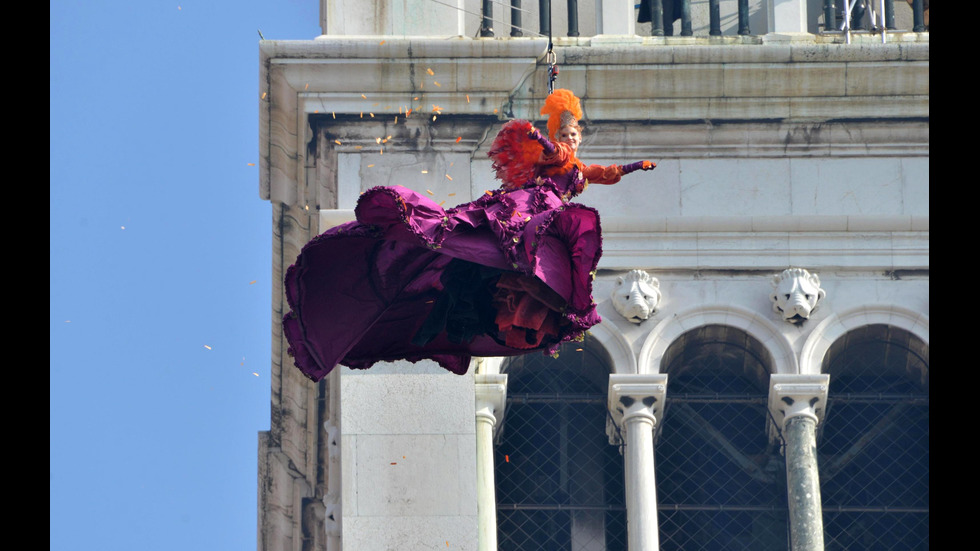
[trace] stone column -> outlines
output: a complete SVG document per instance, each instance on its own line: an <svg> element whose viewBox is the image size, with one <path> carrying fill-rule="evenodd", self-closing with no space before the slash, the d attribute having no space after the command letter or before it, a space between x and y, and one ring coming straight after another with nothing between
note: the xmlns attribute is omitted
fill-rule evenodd
<svg viewBox="0 0 980 551"><path fill-rule="evenodd" d="M767 3L769 26L768 32L772 33L804 33L808 32L807 25L807 4L806 0L780 0Z"/></svg>
<svg viewBox="0 0 980 551"><path fill-rule="evenodd" d="M609 379L608 408L624 444L624 452L628 545L630 551L653 551L659 549L658 520L657 516L653 437L655 427L662 414L667 382L667 374L640 375L636 374L611 374Z"/></svg>
<svg viewBox="0 0 980 551"><path fill-rule="evenodd" d="M775 422L783 435L791 536L791 551L824 551L821 499L816 449L816 427L824 413L829 383L829 375L774 375L770 378L769 409Z"/></svg>
<svg viewBox="0 0 980 551"><path fill-rule="evenodd" d="M635 35L635 9L633 0L597 0L595 5L597 28L597 35L622 35L631 36Z"/></svg>
<svg viewBox="0 0 980 551"><path fill-rule="evenodd" d="M501 425L505 409L507 374L476 374L475 379L476 452L478 532L478 551L497 551L497 532L493 446L493 440Z"/></svg>

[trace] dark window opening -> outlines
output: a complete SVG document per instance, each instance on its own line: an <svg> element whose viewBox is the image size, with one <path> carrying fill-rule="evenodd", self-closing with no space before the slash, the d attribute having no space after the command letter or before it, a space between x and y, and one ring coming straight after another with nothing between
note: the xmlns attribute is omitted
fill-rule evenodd
<svg viewBox="0 0 980 551"><path fill-rule="evenodd" d="M535 353L512 359L504 370L508 375L507 402L504 424L494 452L499 549L513 551L591 549L613 551L626 551L626 525L623 463L617 447L610 444L606 431L606 397L611 363L600 347L589 338L583 343L568 343L561 348L557 359Z"/></svg>

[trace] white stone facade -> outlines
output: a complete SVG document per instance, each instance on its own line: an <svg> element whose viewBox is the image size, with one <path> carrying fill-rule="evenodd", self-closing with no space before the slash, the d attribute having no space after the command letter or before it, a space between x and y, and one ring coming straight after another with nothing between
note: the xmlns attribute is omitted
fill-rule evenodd
<svg viewBox="0 0 980 551"><path fill-rule="evenodd" d="M894 35L892 41L843 45L839 37L727 41L635 36L631 12L585 18L591 26L588 37L558 40L559 85L581 96L586 124L580 156L588 163L625 163L648 158L659 165L652 172L636 172L615 186L591 186L577 200L599 209L603 231L603 255L592 293L604 321L590 332L612 358L615 375L657 376L668 347L690 329L716 324L738 328L760 342L772 358L772 373L779 376L820 376L825 354L839 337L858 327L883 324L904 329L929 345L929 41L920 34ZM263 41L260 46L260 197L274 204L273 276L280 280L300 249L311 237L349 218L359 193L376 185L401 184L453 205L497 187L486 152L497 129L510 118L534 119L547 91L546 38L472 38L479 3L449 0L467 10L444 16L437 5L389 4L390 13L348 11L355 3L322 1L327 34L308 41ZM291 365L279 325L286 306L281 291L272 295L273 359L271 431L261 434L259 447L259 550L480 549L476 378L507 370L500 358L477 361L465 377L449 374L431 362L380 364L365 372L339 368L318 384L311 383ZM819 276L820 304L798 323L787 323L772 304L773 278L788 268ZM645 319L632 320L618 313L610 297L623 276L640 269L657 280L658 303ZM807 32L814 2L779 3L774 13L761 0L754 15L777 32ZM590 36L603 25L633 29L619 42L606 35ZM605 15L612 4L581 8ZM800 8L788 17L786 3Z"/></svg>

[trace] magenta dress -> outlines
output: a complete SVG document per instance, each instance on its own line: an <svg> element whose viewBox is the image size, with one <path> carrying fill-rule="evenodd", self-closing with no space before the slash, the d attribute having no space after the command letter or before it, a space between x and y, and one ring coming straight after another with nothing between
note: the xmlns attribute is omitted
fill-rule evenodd
<svg viewBox="0 0 980 551"><path fill-rule="evenodd" d="M563 342L580 339L584 331L601 321L592 298L592 279L601 254L601 231L597 210L569 201L585 187L581 170L573 166L564 174L537 177L518 189L489 191L477 200L445 210L428 197L401 186L371 188L360 196L355 211L357 220L332 228L310 241L285 275L285 294L291 310L283 319L283 329L297 368L316 382L339 364L362 370L379 361L431 359L452 373L465 374L472 356L514 356L536 351L553 354Z"/></svg>

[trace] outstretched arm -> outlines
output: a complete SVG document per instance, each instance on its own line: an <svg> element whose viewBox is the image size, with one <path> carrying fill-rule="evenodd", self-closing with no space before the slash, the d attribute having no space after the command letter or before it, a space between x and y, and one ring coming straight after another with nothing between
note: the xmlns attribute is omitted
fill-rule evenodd
<svg viewBox="0 0 980 551"><path fill-rule="evenodd" d="M651 170L656 167L656 164L649 161L640 161L626 165L612 165L608 166L596 165L588 165L583 172L584 177L591 183L603 185L612 185L618 183L622 176L638 170Z"/></svg>
<svg viewBox="0 0 980 551"><path fill-rule="evenodd" d="M653 162L647 160L643 160L628 164L621 167L624 175L633 172L637 170L651 170L656 167L656 163L651 163Z"/></svg>

